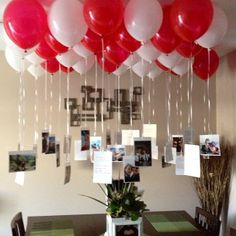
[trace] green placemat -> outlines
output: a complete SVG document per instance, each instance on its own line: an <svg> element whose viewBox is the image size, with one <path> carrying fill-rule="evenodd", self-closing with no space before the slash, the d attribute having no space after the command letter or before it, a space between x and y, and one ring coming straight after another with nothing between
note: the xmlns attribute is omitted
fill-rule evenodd
<svg viewBox="0 0 236 236"><path fill-rule="evenodd" d="M32 227L30 236L31 235L34 236L40 236L38 235L47 236L74 236L73 224L71 220L63 220L65 221L58 220L54 220L56 221L40 222L35 222Z"/></svg>
<svg viewBox="0 0 236 236"><path fill-rule="evenodd" d="M148 220L152 225L158 232L183 232L194 231L198 231L198 229L181 215L175 214L168 216L168 217L162 214L153 214L151 215L147 215L146 217Z"/></svg>

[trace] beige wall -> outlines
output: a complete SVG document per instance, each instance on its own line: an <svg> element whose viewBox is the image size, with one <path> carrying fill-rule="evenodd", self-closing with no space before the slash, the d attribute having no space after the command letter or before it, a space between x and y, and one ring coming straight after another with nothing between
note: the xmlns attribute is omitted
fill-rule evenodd
<svg viewBox="0 0 236 236"><path fill-rule="evenodd" d="M25 219L30 215L73 214L96 213L106 211L102 206L88 199L80 197L80 193L87 194L103 199L104 197L96 184L92 184L92 165L89 161L77 162L73 160L74 156L72 151L71 157L72 173L70 183L64 186L64 164L65 158L62 154L62 167L56 168L55 155L41 155L40 139L38 143L37 171L25 173L25 185L22 187L14 183L15 174L8 174L8 151L16 150L18 137L17 111L19 82L19 75L8 66L1 54L0 71L1 75L0 84L0 132L0 155L1 159L0 172L0 235L10 235L10 218L18 211L22 211ZM153 160L153 167L141 169L141 180L140 187L145 190L144 199L151 210L173 210L184 209L193 215L195 208L199 203L190 177L176 176L174 167L162 169L160 160ZM157 133L160 156L163 151L163 144L167 141L166 130L166 76L162 75L151 84L151 88L154 88L155 94L151 96L151 108L155 110L154 116L149 115L147 98L149 85L148 80L144 79L145 89L145 108L144 112L145 116L144 123L149 121L157 123ZM24 145L26 149L32 148L35 128L35 117L34 112L35 98L34 94L35 84L33 77L26 73L24 79L26 91L25 106L25 112L26 126L24 130ZM49 113L49 105L47 105L48 117L47 123L52 123L52 131L62 142L66 129L66 114L64 110L58 113L58 96L59 78L58 74L53 77L52 87L48 81L48 93L53 92L53 99L48 98L48 104L52 101L53 112ZM195 142L198 143L198 135L203 133L203 122L204 114L203 94L205 82L194 78L193 95L193 126L195 130ZM44 128L45 119L44 86L44 77L40 77L36 84L39 95L36 105L40 120L37 124L39 135ZM171 134L179 133L179 124L175 106L176 96L176 90L179 86L180 78L172 78L171 87L172 94L171 105ZM70 80L71 87L69 96L80 98L80 86L84 83L84 79L74 74ZM181 105L183 112L183 128L187 127L187 115L188 107L186 99L187 92L186 87L187 79L182 79L183 87L182 91L183 101ZM215 78L211 80L212 114L212 129L215 130ZM114 89L117 79L112 75L105 79L105 86ZM113 137L117 128L116 118L111 122L107 122L105 127L111 128ZM70 128L73 141L80 138L80 128ZM129 73L121 79L120 88L129 86ZM94 85L95 72L91 71L87 77L87 84ZM62 77L62 98L66 97L66 80ZM114 166L114 178L118 175L118 171L122 166ZM88 126L93 134L94 123L87 123L82 126ZM134 84L141 85L140 79L134 76ZM140 122L134 122L133 128L140 128ZM99 123L96 135L101 135ZM124 126L117 127L121 129L130 127ZM97 77L101 78L100 70ZM106 96L108 91L106 88Z"/></svg>
<svg viewBox="0 0 236 236"><path fill-rule="evenodd" d="M217 94L216 98L217 110L216 116L217 120L217 130L220 135L230 142L234 149L234 156L235 158L236 139L236 95L235 91L236 85L236 52L233 52L225 57L221 62L221 64L217 73L216 94ZM234 157L233 161L232 170L233 171L232 178L230 197L229 201L228 218L227 222L228 226L233 225L235 228L236 224L236 194L235 190L236 178L235 172L236 168L236 161Z"/></svg>

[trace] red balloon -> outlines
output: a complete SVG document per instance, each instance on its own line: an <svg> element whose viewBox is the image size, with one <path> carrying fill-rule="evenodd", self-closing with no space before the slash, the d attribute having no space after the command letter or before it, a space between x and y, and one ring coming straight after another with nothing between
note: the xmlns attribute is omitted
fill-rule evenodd
<svg viewBox="0 0 236 236"><path fill-rule="evenodd" d="M171 24L172 28L179 37L184 40L190 42L194 41L205 33L210 25L213 18L213 8L211 0L175 0L172 5L170 16Z"/></svg>
<svg viewBox="0 0 236 236"><path fill-rule="evenodd" d="M110 60L113 63L119 66L119 65L127 59L130 54L130 53L123 49L114 42L112 43L111 43L105 47L104 55L106 59Z"/></svg>
<svg viewBox="0 0 236 236"><path fill-rule="evenodd" d="M104 57L103 57L101 52L96 55L98 64L99 64L102 69L105 69L103 70L109 73L111 73L117 69L118 67L117 65L108 60Z"/></svg>
<svg viewBox="0 0 236 236"><path fill-rule="evenodd" d="M68 47L67 47L63 45L54 38L50 32L47 32L45 35L45 40L50 47L59 54L62 53L66 52L68 51Z"/></svg>
<svg viewBox="0 0 236 236"><path fill-rule="evenodd" d="M170 71L170 68L169 68L165 66L157 60L154 61L159 68L165 71Z"/></svg>
<svg viewBox="0 0 236 236"><path fill-rule="evenodd" d="M53 59L50 59L42 63L41 64L42 67L50 73L52 74L57 72L59 70L59 66L60 64L57 60L56 58L51 58Z"/></svg>
<svg viewBox="0 0 236 236"><path fill-rule="evenodd" d="M169 5L165 5L167 6L163 6L163 21L160 29L151 40L151 41L155 47L159 50L164 53L169 53L173 51L179 43L180 41L180 39L171 27L170 20L170 14L171 6Z"/></svg>
<svg viewBox="0 0 236 236"><path fill-rule="evenodd" d="M86 0L84 4L84 7L83 12L85 20L89 28L96 33L103 36L116 31L122 22L124 10L123 1L121 0Z"/></svg>
<svg viewBox="0 0 236 236"><path fill-rule="evenodd" d="M86 34L81 41L82 44L89 50L96 54L97 53L102 51L102 47L104 47L104 51L106 46L106 45L116 40L116 34L110 34L104 37L103 38L89 29L88 30ZM102 45L102 41L103 43L105 45Z"/></svg>
<svg viewBox="0 0 236 236"><path fill-rule="evenodd" d="M130 53L135 51L141 46L141 42L138 41L131 36L126 29L124 25L124 23L122 23L118 31L117 37L116 39L116 43L122 48Z"/></svg>
<svg viewBox="0 0 236 236"><path fill-rule="evenodd" d="M47 59L45 60L50 59L56 57L57 53L58 52L56 52L50 47L49 46L45 40L42 40L39 45L35 51L37 55L38 55L44 59Z"/></svg>
<svg viewBox="0 0 236 236"><path fill-rule="evenodd" d="M75 71L74 70L72 67L69 67L69 68L61 64L60 63L60 68L63 72L68 73Z"/></svg>
<svg viewBox="0 0 236 236"><path fill-rule="evenodd" d="M39 2L35 1L36 0L31 1L25 0L12 0L5 9L3 17L4 27L5 30L10 39L18 46L23 49L29 49L37 45L43 38L47 28L47 18L46 13L44 9Z"/></svg>
<svg viewBox="0 0 236 236"><path fill-rule="evenodd" d="M218 67L219 63L219 57L215 51L213 50L208 51L208 49L204 48L204 49L200 51L200 53L195 56L193 66L193 72L201 79L206 80L209 78L214 74Z"/></svg>
<svg viewBox="0 0 236 236"><path fill-rule="evenodd" d="M176 51L181 55L184 57L189 58L193 57L199 53L203 48L199 45L192 42L189 42L183 41L176 47Z"/></svg>
<svg viewBox="0 0 236 236"><path fill-rule="evenodd" d="M86 34L81 41L81 42L86 48L94 53L96 53L102 51L102 40L101 42L102 38L100 36L89 29L88 30Z"/></svg>

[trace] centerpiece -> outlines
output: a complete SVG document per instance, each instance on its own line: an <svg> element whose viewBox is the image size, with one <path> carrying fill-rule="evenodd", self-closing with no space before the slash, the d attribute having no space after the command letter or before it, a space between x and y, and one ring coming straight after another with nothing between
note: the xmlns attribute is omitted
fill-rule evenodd
<svg viewBox="0 0 236 236"><path fill-rule="evenodd" d="M105 196L105 202L90 196L82 195L89 198L94 200L106 206L107 220L107 230L106 234L109 236L113 236L118 235L119 231L123 230L122 227L128 226L132 226L133 230L139 232L134 235L142 235L142 213L147 210L146 205L142 199L143 191L139 191L137 186L133 182L127 183L120 179L118 180L113 180L111 184L105 184L104 187L100 184L98 184Z"/></svg>

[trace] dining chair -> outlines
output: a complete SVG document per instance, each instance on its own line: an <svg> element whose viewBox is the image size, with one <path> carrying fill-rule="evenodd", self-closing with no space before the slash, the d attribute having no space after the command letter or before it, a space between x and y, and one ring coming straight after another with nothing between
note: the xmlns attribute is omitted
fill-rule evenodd
<svg viewBox="0 0 236 236"><path fill-rule="evenodd" d="M25 229L23 221L22 213L20 212L18 212L13 218L11 222L11 224L12 236L24 236L25 234Z"/></svg>
<svg viewBox="0 0 236 236"><path fill-rule="evenodd" d="M230 234L228 235L232 236L236 236L236 229L232 227L230 227Z"/></svg>
<svg viewBox="0 0 236 236"><path fill-rule="evenodd" d="M221 223L219 219L215 216L210 213L199 207L196 207L195 214L195 221L197 224L198 225L206 231L206 235L211 236L217 236L219 235L220 227Z"/></svg>

